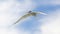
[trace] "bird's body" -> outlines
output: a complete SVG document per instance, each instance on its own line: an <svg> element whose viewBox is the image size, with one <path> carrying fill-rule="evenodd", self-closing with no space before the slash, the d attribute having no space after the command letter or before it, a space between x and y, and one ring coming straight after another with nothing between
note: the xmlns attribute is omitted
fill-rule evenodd
<svg viewBox="0 0 60 34"><path fill-rule="evenodd" d="M16 21L13 25L17 24L20 20L24 19L30 16L36 16L37 14L41 14L41 12L39 13L40 12L35 12L29 11L28 13L24 15Z"/></svg>
<svg viewBox="0 0 60 34"><path fill-rule="evenodd" d="M34 12L30 13L28 13L24 15L15 22L14 24L18 23L19 21L30 16L36 16L36 13Z"/></svg>

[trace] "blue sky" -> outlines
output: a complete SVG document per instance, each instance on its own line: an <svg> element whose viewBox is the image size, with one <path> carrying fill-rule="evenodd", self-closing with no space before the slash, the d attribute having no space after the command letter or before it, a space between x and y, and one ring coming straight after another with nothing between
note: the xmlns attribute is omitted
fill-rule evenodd
<svg viewBox="0 0 60 34"><path fill-rule="evenodd" d="M0 0L0 34L58 34L60 33L60 20L59 22L60 18L60 14L59 16L60 12L60 0ZM30 10L32 10L34 13L34 11L39 12L39 11L43 12L47 14L46 16L44 15L40 15L36 16L39 18L37 20L36 17L29 17L23 20L22 20L17 24L10 28L8 27L11 25L22 16L28 12ZM4 32L5 33L3 33L3 32Z"/></svg>

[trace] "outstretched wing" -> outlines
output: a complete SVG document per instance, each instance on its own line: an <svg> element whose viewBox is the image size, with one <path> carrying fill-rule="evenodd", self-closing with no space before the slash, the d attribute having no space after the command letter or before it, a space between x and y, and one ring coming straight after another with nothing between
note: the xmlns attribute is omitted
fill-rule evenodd
<svg viewBox="0 0 60 34"><path fill-rule="evenodd" d="M19 21L30 16L36 16L36 14L42 14L47 15L45 13L41 12L31 12L33 13L29 13L24 15L16 21L13 25L17 24Z"/></svg>
<svg viewBox="0 0 60 34"><path fill-rule="evenodd" d="M24 19L30 16L31 16L33 15L29 13L25 15L24 15L16 21L13 25L17 24L20 20Z"/></svg>
<svg viewBox="0 0 60 34"><path fill-rule="evenodd" d="M41 14L46 15L48 14L41 12L37 12L37 14Z"/></svg>

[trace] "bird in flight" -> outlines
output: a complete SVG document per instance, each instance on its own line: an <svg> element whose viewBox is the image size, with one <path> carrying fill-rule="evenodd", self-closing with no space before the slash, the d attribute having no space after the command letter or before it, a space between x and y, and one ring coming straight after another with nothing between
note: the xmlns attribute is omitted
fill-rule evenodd
<svg viewBox="0 0 60 34"><path fill-rule="evenodd" d="M17 24L20 20L24 19L30 16L36 16L38 14L48 15L42 12L36 12L28 11L30 12L26 12L28 13L24 15L20 18L14 23L13 24L13 25Z"/></svg>

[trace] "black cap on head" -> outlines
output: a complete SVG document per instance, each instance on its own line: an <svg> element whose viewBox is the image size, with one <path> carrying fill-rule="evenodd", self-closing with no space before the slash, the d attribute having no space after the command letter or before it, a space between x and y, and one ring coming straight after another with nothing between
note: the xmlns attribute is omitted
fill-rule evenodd
<svg viewBox="0 0 60 34"><path fill-rule="evenodd" d="M29 13L33 12L31 11L27 12Z"/></svg>

